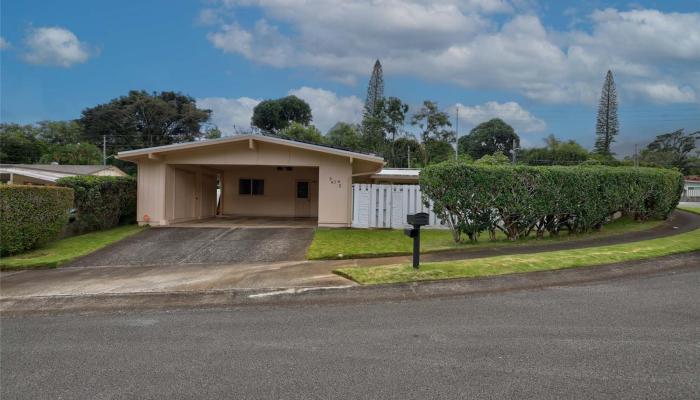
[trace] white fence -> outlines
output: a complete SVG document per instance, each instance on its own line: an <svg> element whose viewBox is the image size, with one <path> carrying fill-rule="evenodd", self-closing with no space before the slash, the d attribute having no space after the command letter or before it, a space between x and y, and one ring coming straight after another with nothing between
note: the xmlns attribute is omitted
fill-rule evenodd
<svg viewBox="0 0 700 400"><path fill-rule="evenodd" d="M407 215L419 212L427 212L430 216L428 228L439 229L448 228L432 211L431 207L425 207L423 203L419 185L392 185L370 184L353 184L353 190L352 227L359 228L393 228L397 229L409 227L406 223Z"/></svg>

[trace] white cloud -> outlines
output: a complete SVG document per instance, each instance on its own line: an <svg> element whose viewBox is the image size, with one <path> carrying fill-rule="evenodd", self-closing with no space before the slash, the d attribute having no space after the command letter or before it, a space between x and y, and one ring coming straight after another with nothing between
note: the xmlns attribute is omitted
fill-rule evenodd
<svg viewBox="0 0 700 400"><path fill-rule="evenodd" d="M27 52L23 54L22 58L28 63L40 65L53 65L65 67L69 67L76 64L85 62L90 56L90 52L88 48L84 43L80 42L76 35L67 29L59 27L41 27L31 29L25 39L25 44L27 48Z"/></svg>
<svg viewBox="0 0 700 400"><path fill-rule="evenodd" d="M627 85L626 87L629 91L645 97L654 102L661 103L691 103L697 101L697 98L694 90L687 86L682 87L672 84L660 82L656 82L652 83L636 83Z"/></svg>
<svg viewBox="0 0 700 400"><path fill-rule="evenodd" d="M196 99L198 108L212 109L211 121L225 134L229 135L239 131L248 131L250 128L250 122L254 107L261 101L259 100L247 97L234 98L216 97L210 97L206 98L200 98Z"/></svg>
<svg viewBox="0 0 700 400"><path fill-rule="evenodd" d="M313 123L323 134L337 122L359 122L362 117L363 102L358 98L354 96L343 97L337 96L334 92L318 88L303 87L289 91L288 95L294 95L306 101L312 109ZM245 97L233 98L217 97L209 97L196 99L198 108L212 109L211 121L226 134L232 134L238 131L249 131L254 107L262 100Z"/></svg>
<svg viewBox="0 0 700 400"><path fill-rule="evenodd" d="M301 88L288 91L288 95L294 95L306 101L310 106L312 110L313 120L313 124L323 133L327 132L335 123L340 122L356 123L361 121L364 102L355 96L339 97L333 92L319 88L301 87Z"/></svg>
<svg viewBox="0 0 700 400"><path fill-rule="evenodd" d="M460 122L465 123L469 126L474 126L494 118L499 118L514 127L517 132L523 132L527 133L544 131L546 127L545 121L536 117L526 110L516 102L511 102L499 103L494 101L490 101L482 105L470 106L466 106L459 103L452 107L450 113L453 113L456 107L459 107L459 116Z"/></svg>
<svg viewBox="0 0 700 400"><path fill-rule="evenodd" d="M0 50L2 50L6 49L10 47L10 43L5 39L2 37L0 37Z"/></svg>
<svg viewBox="0 0 700 400"><path fill-rule="evenodd" d="M218 24L207 36L213 45L225 52L240 55L256 62L277 67L309 67L323 72L328 78L353 83L358 76L367 77L375 58L380 57L387 74L410 76L458 84L466 88L480 88L515 91L531 99L546 102L572 102L595 103L606 71L612 69L621 88L652 82L672 81L697 93L700 87L694 75L700 62L700 13L666 13L655 10L637 9L622 11L614 9L598 10L586 17L586 30L557 31L544 25L540 18L519 6L528 1L474 0L469 1L449 0L398 0L376 1L310 0L292 5L288 0L230 0L217 10L217 16L226 21ZM236 8L242 5L258 7L265 16L251 26L236 20ZM496 20L490 13L507 13Z"/></svg>

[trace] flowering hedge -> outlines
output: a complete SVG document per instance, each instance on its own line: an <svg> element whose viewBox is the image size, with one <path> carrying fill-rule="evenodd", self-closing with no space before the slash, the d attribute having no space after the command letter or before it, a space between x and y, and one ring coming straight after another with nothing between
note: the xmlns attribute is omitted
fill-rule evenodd
<svg viewBox="0 0 700 400"><path fill-rule="evenodd" d="M64 227L68 220L70 210L73 204L73 189L43 186L0 185L0 254L7 255L19 253L33 248L43 243L59 238Z"/></svg>
<svg viewBox="0 0 700 400"><path fill-rule="evenodd" d="M473 241L483 232L489 232L492 238L497 230L503 231L512 240L529 235L533 232L540 236L547 232L556 235L562 230L581 232L599 228L610 220L616 212L634 216L638 220L653 218L666 218L677 205L683 189L683 178L679 172L664 169L591 166L570 167L482 166L451 161L426 167L420 173L420 183L425 202L432 201L434 212L451 226L455 240L459 241L464 233Z"/></svg>

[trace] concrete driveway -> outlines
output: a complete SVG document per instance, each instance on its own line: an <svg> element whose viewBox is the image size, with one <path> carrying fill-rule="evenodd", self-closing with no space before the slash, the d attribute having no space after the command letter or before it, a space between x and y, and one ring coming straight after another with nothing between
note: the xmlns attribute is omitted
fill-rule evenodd
<svg viewBox="0 0 700 400"><path fill-rule="evenodd" d="M70 263L65 267L126 266L162 266L186 264L242 264L304 260L306 251L313 237L313 228L170 228L152 228Z"/></svg>

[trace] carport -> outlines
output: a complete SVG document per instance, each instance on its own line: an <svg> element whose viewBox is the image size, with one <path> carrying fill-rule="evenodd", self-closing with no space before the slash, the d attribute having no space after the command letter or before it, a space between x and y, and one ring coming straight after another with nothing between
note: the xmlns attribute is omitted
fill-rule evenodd
<svg viewBox="0 0 700 400"><path fill-rule="evenodd" d="M211 224L282 226L317 226L342 227L351 225L351 198L353 178L377 173L385 163L381 157L324 146L263 135L239 135L233 137L120 152L118 158L136 163L138 167L138 179L137 214L139 223L160 226L188 223L193 226L205 226Z"/></svg>

